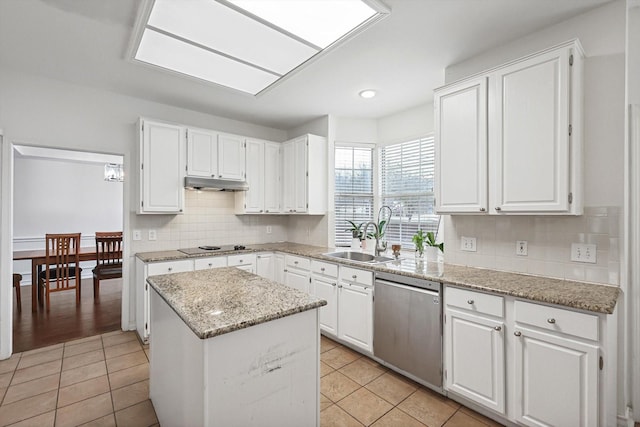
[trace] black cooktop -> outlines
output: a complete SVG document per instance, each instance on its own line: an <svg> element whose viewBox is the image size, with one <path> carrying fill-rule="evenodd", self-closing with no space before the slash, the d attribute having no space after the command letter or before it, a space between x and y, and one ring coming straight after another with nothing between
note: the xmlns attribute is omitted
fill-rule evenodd
<svg viewBox="0 0 640 427"><path fill-rule="evenodd" d="M177 250L188 255L197 255L216 252L236 251L248 249L243 245L223 245L219 246L209 245L203 245L198 247L192 248L184 248Z"/></svg>

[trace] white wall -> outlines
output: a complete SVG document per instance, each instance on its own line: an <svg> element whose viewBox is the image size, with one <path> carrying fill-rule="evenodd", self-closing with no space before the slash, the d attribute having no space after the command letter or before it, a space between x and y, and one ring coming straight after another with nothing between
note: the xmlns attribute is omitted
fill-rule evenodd
<svg viewBox="0 0 640 427"><path fill-rule="evenodd" d="M377 124L378 132L378 141L380 145L401 142L425 136L434 132L434 114L433 103L429 102L383 118L379 119Z"/></svg>
<svg viewBox="0 0 640 427"><path fill-rule="evenodd" d="M447 262L465 265L616 285L620 284L620 262L624 176L624 36L625 8L623 2L617 1L478 56L446 69L446 80L452 81L480 71L484 68L493 68L501 63L574 38L580 38L586 53L584 68L584 197L585 215L579 217L445 216L445 258ZM570 262L570 247L572 242L596 243L598 247L598 264L588 265ZM460 236L477 237L477 249L475 253L460 251ZM515 240L528 240L529 255L523 258L515 255Z"/></svg>

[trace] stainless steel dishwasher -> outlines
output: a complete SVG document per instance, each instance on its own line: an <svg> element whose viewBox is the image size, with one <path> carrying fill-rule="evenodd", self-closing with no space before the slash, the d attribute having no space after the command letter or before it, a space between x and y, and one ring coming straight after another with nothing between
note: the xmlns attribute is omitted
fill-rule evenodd
<svg viewBox="0 0 640 427"><path fill-rule="evenodd" d="M440 283L376 271L374 309L374 330L373 351L375 357L396 368L412 375L437 389L442 389L442 326L441 287Z"/></svg>

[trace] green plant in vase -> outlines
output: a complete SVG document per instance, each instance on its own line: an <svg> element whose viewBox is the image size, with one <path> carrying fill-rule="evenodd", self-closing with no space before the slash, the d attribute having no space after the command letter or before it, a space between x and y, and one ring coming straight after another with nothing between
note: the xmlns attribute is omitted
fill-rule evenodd
<svg viewBox="0 0 640 427"><path fill-rule="evenodd" d="M422 229L418 229L418 231L413 235L412 240L415 246L415 253L417 258L423 258L424 254L424 245L427 238L426 234L424 233Z"/></svg>
<svg viewBox="0 0 640 427"><path fill-rule="evenodd" d="M426 240L425 242L427 246L432 247L437 247L443 254L444 252L444 243L436 243L436 238L434 233L430 231L426 233Z"/></svg>
<svg viewBox="0 0 640 427"><path fill-rule="evenodd" d="M362 226L364 225L364 222L357 224L353 221L349 220L345 220L351 225L351 227L344 231L350 231L352 234L352 238L362 240L363 238Z"/></svg>

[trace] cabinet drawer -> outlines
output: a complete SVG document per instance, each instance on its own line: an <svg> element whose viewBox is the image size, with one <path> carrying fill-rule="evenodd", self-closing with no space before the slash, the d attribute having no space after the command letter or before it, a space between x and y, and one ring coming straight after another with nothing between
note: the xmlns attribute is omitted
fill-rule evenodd
<svg viewBox="0 0 640 427"><path fill-rule="evenodd" d="M223 267L227 266L227 256L218 256L216 257L198 258L194 260L195 270L201 270L205 269Z"/></svg>
<svg viewBox="0 0 640 427"><path fill-rule="evenodd" d="M504 317L504 297L493 295L447 286L445 295L446 305L452 306L479 313L500 317Z"/></svg>
<svg viewBox="0 0 640 427"><path fill-rule="evenodd" d="M311 267L311 263L310 259L302 257L290 255L286 255L285 260L286 266L304 270L309 271Z"/></svg>
<svg viewBox="0 0 640 427"><path fill-rule="evenodd" d="M247 254L231 255L227 257L227 266L234 266L251 265L255 264L256 260L256 255L252 253L251 254Z"/></svg>
<svg viewBox="0 0 640 427"><path fill-rule="evenodd" d="M193 271L193 261L185 259L186 260L177 260L169 262L153 263L148 265L147 268L148 276L167 274L174 273L182 272Z"/></svg>
<svg viewBox="0 0 640 427"><path fill-rule="evenodd" d="M333 278L337 278L338 274L338 265L314 260L311 260L311 268L312 272Z"/></svg>
<svg viewBox="0 0 640 427"><path fill-rule="evenodd" d="M340 276L342 280L359 284L367 286L373 286L373 272L365 271L344 266L340 266Z"/></svg>
<svg viewBox="0 0 640 427"><path fill-rule="evenodd" d="M544 329L596 341L599 339L598 316L552 307L520 301L515 301L515 319L517 323L530 325Z"/></svg>

